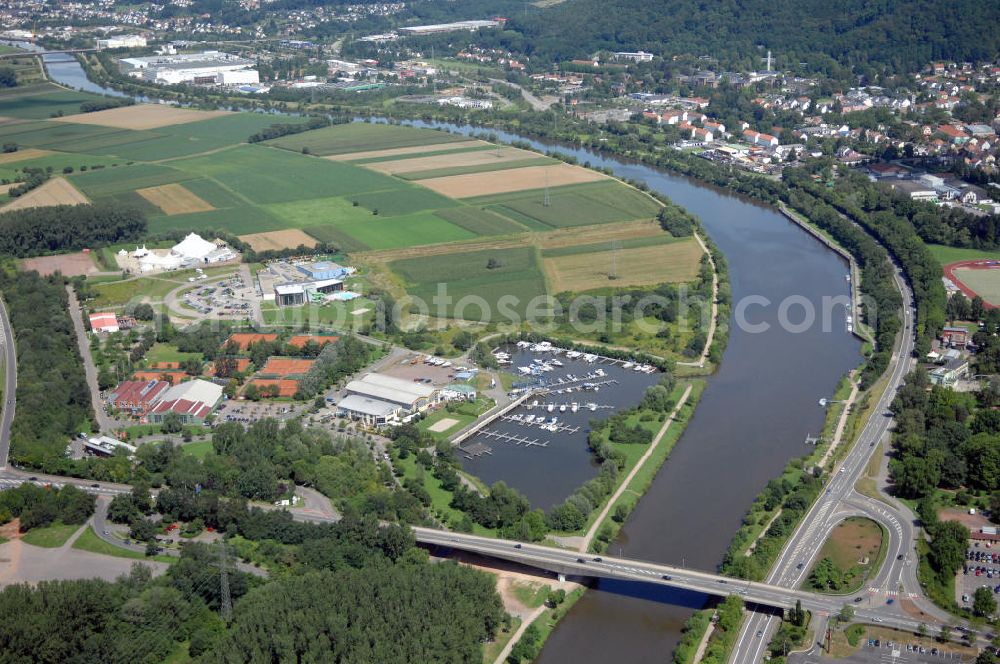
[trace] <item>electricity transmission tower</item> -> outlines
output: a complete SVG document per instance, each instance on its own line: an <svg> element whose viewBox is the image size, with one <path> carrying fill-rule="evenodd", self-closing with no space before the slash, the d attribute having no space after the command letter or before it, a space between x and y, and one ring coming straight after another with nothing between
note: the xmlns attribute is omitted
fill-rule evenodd
<svg viewBox="0 0 1000 664"><path fill-rule="evenodd" d="M222 541L220 551L220 617L228 624L232 618L232 601L229 583L227 567L227 560L225 542Z"/></svg>

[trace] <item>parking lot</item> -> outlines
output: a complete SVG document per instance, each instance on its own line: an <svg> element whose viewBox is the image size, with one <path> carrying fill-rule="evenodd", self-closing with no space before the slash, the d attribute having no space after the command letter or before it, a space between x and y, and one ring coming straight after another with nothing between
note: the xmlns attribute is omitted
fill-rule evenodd
<svg viewBox="0 0 1000 664"><path fill-rule="evenodd" d="M265 418L274 418L280 420L286 420L295 417L307 407L303 404L286 402L256 402L245 400L230 400L224 402L218 407L215 422L239 422L245 424L251 424Z"/></svg>
<svg viewBox="0 0 1000 664"><path fill-rule="evenodd" d="M916 663L939 664L943 662L954 663L974 661L974 657L960 654L937 645L919 645L915 643L904 643L879 639L864 639L858 650L848 657L833 659L822 657L816 652L789 655L788 661L792 664L826 664L832 661L854 664L893 664Z"/></svg>
<svg viewBox="0 0 1000 664"><path fill-rule="evenodd" d="M966 551L966 561L956 580L956 600L962 606L971 607L973 596L977 588L986 586L996 595L1000 595L1000 550L992 547L988 548L985 543L976 543Z"/></svg>
<svg viewBox="0 0 1000 664"><path fill-rule="evenodd" d="M208 282L203 285L197 285L183 293L184 305L204 315L213 314L225 316L252 316L252 302L256 296L253 287L246 284L238 272L221 280ZM195 284L199 283L200 279L196 279Z"/></svg>

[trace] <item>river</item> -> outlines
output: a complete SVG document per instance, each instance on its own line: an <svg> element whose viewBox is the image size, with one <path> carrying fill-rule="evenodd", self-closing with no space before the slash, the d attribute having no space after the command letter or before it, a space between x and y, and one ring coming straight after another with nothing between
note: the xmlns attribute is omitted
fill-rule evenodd
<svg viewBox="0 0 1000 664"><path fill-rule="evenodd" d="M750 298L764 298L772 304L747 308L749 323L767 325L766 332L734 324L738 306L734 306L729 342L718 371L710 377L700 403L683 436L610 549L629 557L715 570L755 495L793 458L807 453L806 435L819 433L825 416L817 400L831 396L840 377L860 362L860 343L845 331L842 307L827 330L817 323L797 333L779 325L779 303L802 297L820 312L823 298L848 294L846 261L773 209L688 179L578 148L551 145L507 132L492 132L471 126L416 121L410 124L443 128L467 134L496 133L504 142L525 141L541 151L553 149L610 170L618 177L640 181L696 215L728 260L734 305ZM625 663L667 662L680 637L680 629L693 610L706 604L706 596L636 583L601 581L582 598L552 633L539 659L540 664L606 661ZM80 88L86 78L78 64L65 63L49 71L62 84ZM792 306L788 317L794 324L802 320L801 308Z"/></svg>

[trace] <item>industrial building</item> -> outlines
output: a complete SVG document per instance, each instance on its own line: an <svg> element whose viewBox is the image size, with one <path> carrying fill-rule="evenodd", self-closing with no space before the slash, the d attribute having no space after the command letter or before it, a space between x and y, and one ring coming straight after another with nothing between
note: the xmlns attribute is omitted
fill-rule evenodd
<svg viewBox="0 0 1000 664"><path fill-rule="evenodd" d="M415 36L459 31L472 31L484 28L495 28L502 25L504 21L497 19L491 19L489 20L470 20L439 24L423 25L397 28L399 32L407 36Z"/></svg>
<svg viewBox="0 0 1000 664"><path fill-rule="evenodd" d="M345 388L346 397L337 405L341 415L370 424L386 424L409 415L424 411L439 400L438 388L432 386L376 373L369 373L359 379L350 381Z"/></svg>
<svg viewBox="0 0 1000 664"><path fill-rule="evenodd" d="M163 393L148 415L149 422L157 424L162 423L167 414L172 412L179 415L184 424L202 424L222 397L223 387L204 380L196 379L175 385Z"/></svg>
<svg viewBox="0 0 1000 664"><path fill-rule="evenodd" d="M140 35L124 35L120 36L115 36L96 40L96 48L101 49L130 48L146 47L147 43L146 38Z"/></svg>
<svg viewBox="0 0 1000 664"><path fill-rule="evenodd" d="M259 82L254 69L252 74L235 75L234 72L251 71L255 61L219 51L206 51L195 54L160 55L147 57L124 58L120 61L126 68L126 73L130 76L161 84L169 84L189 83L211 85L233 85ZM221 83L219 75L230 74L221 78L232 82Z"/></svg>

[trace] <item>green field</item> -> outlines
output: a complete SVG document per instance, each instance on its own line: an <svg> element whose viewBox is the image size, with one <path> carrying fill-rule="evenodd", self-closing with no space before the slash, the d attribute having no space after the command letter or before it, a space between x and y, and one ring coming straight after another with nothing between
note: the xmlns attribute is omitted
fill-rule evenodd
<svg viewBox="0 0 1000 664"><path fill-rule="evenodd" d="M536 250L532 247L447 254L447 260L418 258L395 261L389 264L390 268L404 279L409 293L427 303L432 315L440 313L433 300L441 283L445 286L447 294L453 302L443 307L446 316L456 315L455 303L467 296L477 296L475 301L485 301L489 311L485 311L479 306L469 306L458 314L471 320L506 318L508 311L523 318L528 302L533 298L546 295L544 278L538 263ZM500 266L489 270L487 265L491 258L497 261ZM505 299L503 311L497 310L503 296L512 296Z"/></svg>
<svg viewBox="0 0 1000 664"><path fill-rule="evenodd" d="M28 168L51 169L54 174L61 174L66 166L73 168L74 172L79 170L81 166L85 166L89 169L97 165L108 166L121 161L113 157L71 153L56 153L52 154L32 159L7 163L0 165L0 179L8 179L12 180L19 176L18 172Z"/></svg>
<svg viewBox="0 0 1000 664"><path fill-rule="evenodd" d="M989 304L996 305L1000 304L1000 270L992 269L959 269L954 272L957 279L958 279Z"/></svg>
<svg viewBox="0 0 1000 664"><path fill-rule="evenodd" d="M188 173L212 177L229 190L257 204L278 203L323 197L353 195L381 190L388 191L403 189L412 186L396 179L353 166L256 145L242 145L208 155L173 161L170 166Z"/></svg>
<svg viewBox="0 0 1000 664"><path fill-rule="evenodd" d="M82 92L68 90L50 83L39 83L8 89L0 93L0 116L34 119L47 118L57 114L69 115L79 113L79 106L84 102L102 99L98 95Z"/></svg>
<svg viewBox="0 0 1000 664"><path fill-rule="evenodd" d="M926 244L933 256L940 264L945 265L961 261L983 259L991 259L1000 260L1000 250L982 250L976 249L951 247L943 245L933 244Z"/></svg>
<svg viewBox="0 0 1000 664"><path fill-rule="evenodd" d="M659 209L657 202L645 194L616 181L601 182L552 188L549 193L549 205L545 205L544 189L466 199L469 204L484 206L518 221L532 220L549 228L558 228L618 222L655 217Z"/></svg>
<svg viewBox="0 0 1000 664"><path fill-rule="evenodd" d="M227 230L235 234L246 234L277 230L293 227L293 225L280 221L263 208L247 205L242 207L226 208L202 212L157 217L149 222L150 231L155 233L173 230Z"/></svg>
<svg viewBox="0 0 1000 664"><path fill-rule="evenodd" d="M87 149L78 149L77 145L86 145L90 143L104 144L127 139L121 136L129 136L132 132L93 125L78 124L40 120L41 121L19 123L0 126L0 137L4 142L11 141L27 147L50 148L70 152L87 152Z"/></svg>
<svg viewBox="0 0 1000 664"><path fill-rule="evenodd" d="M464 136L435 130L382 124L353 123L337 125L274 139L268 143L284 149L299 152L307 146L312 154L324 156L364 151L369 151L470 140Z"/></svg>
<svg viewBox="0 0 1000 664"><path fill-rule="evenodd" d="M423 212L404 216L393 217L372 216L368 220L346 224L337 224L338 229L366 247L372 249L388 249L473 239L476 235L465 229L450 223L430 212Z"/></svg>
<svg viewBox="0 0 1000 664"><path fill-rule="evenodd" d="M40 528L34 528L25 533L21 538L23 542L36 546L47 548L57 548L63 546L66 542L81 526L80 524L72 525L65 525L60 523L56 523L49 526Z"/></svg>
<svg viewBox="0 0 1000 664"><path fill-rule="evenodd" d="M491 210L473 206L462 206L436 211L438 216L479 236L503 235L523 232L528 228Z"/></svg>
<svg viewBox="0 0 1000 664"><path fill-rule="evenodd" d="M202 360L202 354L195 352L182 352L178 350L176 346L164 343L155 343L146 354L145 358L149 363L170 362L183 362L187 360L193 359Z"/></svg>
<svg viewBox="0 0 1000 664"><path fill-rule="evenodd" d="M373 211L377 209L380 215L389 216L397 216L409 214L425 210L449 208L458 205L458 202L423 187L415 185L402 185L397 191L383 191L347 196L352 202L357 201L359 205Z"/></svg>
<svg viewBox="0 0 1000 664"><path fill-rule="evenodd" d="M72 183L90 197L98 197L122 193L138 189L185 181L194 177L181 170L155 164L133 164L133 165L89 171L71 176Z"/></svg>

